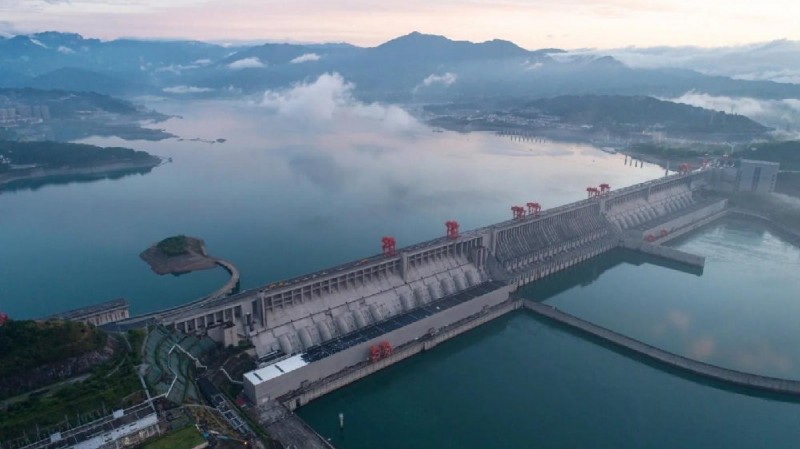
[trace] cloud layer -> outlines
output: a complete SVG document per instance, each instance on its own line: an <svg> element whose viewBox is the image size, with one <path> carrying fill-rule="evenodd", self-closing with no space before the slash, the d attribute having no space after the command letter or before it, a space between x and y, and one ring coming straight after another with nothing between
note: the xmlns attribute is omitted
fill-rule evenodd
<svg viewBox="0 0 800 449"><path fill-rule="evenodd" d="M204 93L213 91L213 89L204 87L189 86L183 85L174 86L165 88L162 91L166 93L181 94Z"/></svg>
<svg viewBox="0 0 800 449"><path fill-rule="evenodd" d="M229 64L228 66L230 69L237 70L253 68L263 68L267 66L257 57L249 57L251 58L246 58L235 61Z"/></svg>
<svg viewBox="0 0 800 449"><path fill-rule="evenodd" d="M353 97L354 84L346 81L337 73L325 73L313 82L296 84L292 88L277 91L271 90L266 91L259 105L264 108L283 117L304 123L323 124L337 119L364 118L379 121L386 128L394 130L405 130L417 126L417 121L404 110L398 106L375 103L363 103Z"/></svg>
<svg viewBox="0 0 800 449"><path fill-rule="evenodd" d="M777 40L763 43L713 48L689 47L656 47L644 48L630 47L606 50L590 49L551 55L554 59L572 59L582 57L596 57L607 55L614 57L629 66L639 68L660 68L665 67L695 70L706 74L726 76L746 80L768 80L777 82L800 83L800 41Z"/></svg>
<svg viewBox="0 0 800 449"><path fill-rule="evenodd" d="M426 87L436 84L440 84L446 86L448 86L456 82L457 78L456 74L449 72L440 75L438 74L432 74L427 77L422 81L422 85Z"/></svg>
<svg viewBox="0 0 800 449"><path fill-rule="evenodd" d="M775 128L777 133L787 133L791 136L799 134L800 130L792 128L795 124L800 123L800 100L795 99L773 100L765 100L743 97L712 96L704 93L694 92L689 92L677 98L663 98L666 100L714 110L743 115L767 126Z"/></svg>
<svg viewBox="0 0 800 449"><path fill-rule="evenodd" d="M300 63L317 61L321 58L318 54L314 53L306 53L291 60L290 63L294 64L298 64Z"/></svg>

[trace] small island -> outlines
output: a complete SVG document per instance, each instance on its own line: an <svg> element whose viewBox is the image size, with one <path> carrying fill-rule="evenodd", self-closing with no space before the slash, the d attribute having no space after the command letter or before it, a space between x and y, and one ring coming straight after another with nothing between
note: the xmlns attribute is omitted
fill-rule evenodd
<svg viewBox="0 0 800 449"><path fill-rule="evenodd" d="M217 264L217 259L209 256L206 251L204 241L200 239L183 235L177 235L162 240L141 253L140 257L147 262L152 270L159 275L170 274L176 275L201 270L214 268Z"/></svg>

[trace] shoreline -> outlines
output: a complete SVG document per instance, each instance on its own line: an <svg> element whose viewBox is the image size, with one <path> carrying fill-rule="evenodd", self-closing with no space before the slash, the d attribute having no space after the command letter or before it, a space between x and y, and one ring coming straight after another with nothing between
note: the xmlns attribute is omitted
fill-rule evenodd
<svg viewBox="0 0 800 449"><path fill-rule="evenodd" d="M36 168L19 170L18 173L10 173L0 174L0 191L4 187L15 182L36 181L45 181L49 179L70 176L94 175L103 176L131 170L144 169L151 169L157 167L166 163L166 159L156 156L152 156L151 160L143 161L137 161L121 162L109 164L104 164L81 167Z"/></svg>

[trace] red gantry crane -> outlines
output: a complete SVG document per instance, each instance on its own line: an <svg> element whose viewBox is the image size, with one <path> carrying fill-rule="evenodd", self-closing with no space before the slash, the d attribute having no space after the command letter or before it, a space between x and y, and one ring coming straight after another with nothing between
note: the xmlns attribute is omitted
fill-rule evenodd
<svg viewBox="0 0 800 449"><path fill-rule="evenodd" d="M528 204L527 202L528 211L528 215L537 217L540 215L541 207L539 203L537 202L529 202Z"/></svg>
<svg viewBox="0 0 800 449"><path fill-rule="evenodd" d="M611 189L610 185L606 183L602 183L604 184L600 184L600 194L607 194Z"/></svg>
<svg viewBox="0 0 800 449"><path fill-rule="evenodd" d="M587 187L586 189L588 197L589 198L593 198L599 196L600 191L598 188L594 187Z"/></svg>
<svg viewBox="0 0 800 449"><path fill-rule="evenodd" d="M447 231L447 238L453 240L457 239L459 235L459 223L453 220L450 220L445 223Z"/></svg>
<svg viewBox="0 0 800 449"><path fill-rule="evenodd" d="M394 237L388 236L382 237L382 251L383 255L390 256L394 256L396 247L396 241Z"/></svg>
<svg viewBox="0 0 800 449"><path fill-rule="evenodd" d="M512 206L511 209L513 216L514 219L523 219L525 216L525 209L521 206Z"/></svg>

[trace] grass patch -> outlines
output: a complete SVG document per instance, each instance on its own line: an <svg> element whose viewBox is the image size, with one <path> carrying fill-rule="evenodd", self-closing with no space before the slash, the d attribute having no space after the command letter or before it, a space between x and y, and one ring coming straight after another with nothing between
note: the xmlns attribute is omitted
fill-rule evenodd
<svg viewBox="0 0 800 449"><path fill-rule="evenodd" d="M188 238L184 235L180 235L176 236L172 236L162 240L157 244L157 248L162 252L168 256L173 256L182 255L188 253Z"/></svg>
<svg viewBox="0 0 800 449"><path fill-rule="evenodd" d="M201 444L205 441L197 429L192 426L190 426L170 433L144 446L143 449L191 449Z"/></svg>

